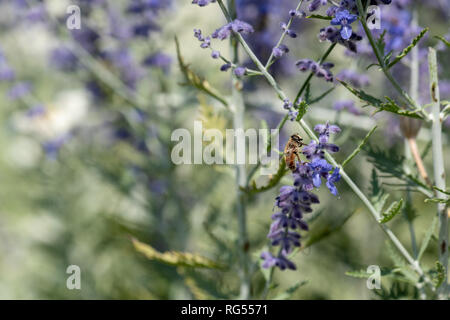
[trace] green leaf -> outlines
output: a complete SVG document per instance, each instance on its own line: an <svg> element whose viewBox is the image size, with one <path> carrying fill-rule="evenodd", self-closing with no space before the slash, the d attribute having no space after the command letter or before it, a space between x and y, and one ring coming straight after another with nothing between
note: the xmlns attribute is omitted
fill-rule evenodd
<svg viewBox="0 0 450 320"><path fill-rule="evenodd" d="M306 113L309 107L309 105L305 102L307 101L301 101L301 102L298 106L298 115L296 119L296 121L300 121Z"/></svg>
<svg viewBox="0 0 450 320"><path fill-rule="evenodd" d="M450 204L450 198L428 198L423 202L428 203L435 203Z"/></svg>
<svg viewBox="0 0 450 320"><path fill-rule="evenodd" d="M313 14L308 16L307 16L304 18L313 19L328 20L332 20L332 17L320 15L318 14Z"/></svg>
<svg viewBox="0 0 450 320"><path fill-rule="evenodd" d="M339 82L352 93L360 99L375 107L380 107L382 103L382 101L368 94L362 90L359 90L352 87L344 81L338 79Z"/></svg>
<svg viewBox="0 0 450 320"><path fill-rule="evenodd" d="M386 111L397 114L397 115L410 117L418 119L422 119L423 118L418 112L420 111L412 111L403 109L398 106L393 100L386 96L387 103L382 103L380 106L379 110L376 111L376 113L382 111Z"/></svg>
<svg viewBox="0 0 450 320"><path fill-rule="evenodd" d="M382 54L384 57L385 49L385 39L384 39L387 32L387 31L385 28L382 33L375 43L379 50Z"/></svg>
<svg viewBox="0 0 450 320"><path fill-rule="evenodd" d="M174 251L169 251L163 253L159 252L149 245L141 242L134 238L132 238L132 242L136 250L142 254L150 260L154 260L166 264L174 266L181 266L195 268L223 269L225 268L223 265L204 257L197 254Z"/></svg>
<svg viewBox="0 0 450 320"><path fill-rule="evenodd" d="M436 268L436 273L434 277L433 278L433 283L435 286L437 288L441 286L445 279L445 273L446 271L443 265L438 261L437 260L435 264Z"/></svg>
<svg viewBox="0 0 450 320"><path fill-rule="evenodd" d="M404 275L406 279L406 281L416 284L419 279L418 280L418 275L413 271L411 269L409 265L406 261L403 256L399 255L398 251L391 242L387 242L387 252L389 256L393 262L395 267L396 267L396 271L397 271ZM403 280L404 279L400 279L396 278L399 280Z"/></svg>
<svg viewBox="0 0 450 320"><path fill-rule="evenodd" d="M389 69L392 67L408 54L418 43L424 36L427 33L428 29L429 28L425 28L413 39L411 44L403 50L400 54L396 56L394 60L387 65L388 70Z"/></svg>
<svg viewBox="0 0 450 320"><path fill-rule="evenodd" d="M433 219L431 225L428 229L422 241L417 260L420 261L420 260L427 248L434 232L436 228L438 221L438 216L436 215Z"/></svg>
<svg viewBox="0 0 450 320"><path fill-rule="evenodd" d="M396 149L391 149L385 150L378 147L367 144L363 148L368 158L368 161L374 165L377 170L381 172L385 175L391 176L401 180L409 186L414 187L414 186L424 188L422 189L430 190L430 188L415 177L410 174L405 172L404 164L405 158L401 155L399 155Z"/></svg>
<svg viewBox="0 0 450 320"><path fill-rule="evenodd" d="M393 202L387 210L388 211L383 212L382 216L379 221L381 223L385 223L391 220L401 211L403 204L403 199L399 199L401 200L397 202L398 201Z"/></svg>
<svg viewBox="0 0 450 320"><path fill-rule="evenodd" d="M279 294L275 297L274 296L273 300L289 300L296 291L301 287L307 284L309 282L305 280L295 284L295 285L290 287L285 291Z"/></svg>
<svg viewBox="0 0 450 320"><path fill-rule="evenodd" d="M226 99L214 88L210 84L210 83L199 76L190 69L189 65L185 63L183 57L182 57L178 39L175 36L175 41L178 60L179 65L182 72L183 73L188 84L207 94L220 102L226 107L230 106L229 105Z"/></svg>
<svg viewBox="0 0 450 320"><path fill-rule="evenodd" d="M358 146L345 160L342 164L341 167L344 168L344 166L348 163L361 151L363 147L367 142L370 137L375 131L377 128L376 124L368 133Z"/></svg>
<svg viewBox="0 0 450 320"><path fill-rule="evenodd" d="M341 80L337 79L341 84L357 97L373 107L377 108L376 113L383 111L394 113L399 115L404 116L420 119L424 118L418 113L420 111L411 111L400 108L393 100L388 97L385 97L386 101L383 101L361 90L352 87L347 83Z"/></svg>
<svg viewBox="0 0 450 320"><path fill-rule="evenodd" d="M305 93L304 97L305 97L304 101L308 104L310 103L311 97L311 93L310 86L311 88L310 82L308 82L305 89Z"/></svg>
<svg viewBox="0 0 450 320"><path fill-rule="evenodd" d="M241 186L241 190L249 194L253 194L263 192L268 190L276 186L283 177L289 170L286 169L286 164L284 160L285 159L281 159L279 167L277 173L274 174L269 181L268 184L259 188L256 185L256 184L255 180L252 181L251 186L247 188Z"/></svg>
<svg viewBox="0 0 450 320"><path fill-rule="evenodd" d="M450 195L450 190L446 190L436 187L438 186L433 186L433 190L434 189L438 191L447 195Z"/></svg>
<svg viewBox="0 0 450 320"><path fill-rule="evenodd" d="M450 47L450 42L447 40L442 36L436 36L434 37L440 40L448 47Z"/></svg>
<svg viewBox="0 0 450 320"><path fill-rule="evenodd" d="M366 70L368 70L372 67L376 66L380 67L381 66L377 63L372 63L366 67Z"/></svg>
<svg viewBox="0 0 450 320"><path fill-rule="evenodd" d="M319 96L315 98L309 100L308 104L310 104L310 105L318 102L324 98L336 88L334 87L333 87L329 89Z"/></svg>

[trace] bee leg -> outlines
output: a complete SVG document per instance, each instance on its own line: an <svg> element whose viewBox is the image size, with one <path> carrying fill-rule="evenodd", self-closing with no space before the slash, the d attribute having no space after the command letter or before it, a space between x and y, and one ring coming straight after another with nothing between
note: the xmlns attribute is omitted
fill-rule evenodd
<svg viewBox="0 0 450 320"><path fill-rule="evenodd" d="M295 152L295 155L298 160L301 165L302 163L302 161L299 156L298 152Z"/></svg>

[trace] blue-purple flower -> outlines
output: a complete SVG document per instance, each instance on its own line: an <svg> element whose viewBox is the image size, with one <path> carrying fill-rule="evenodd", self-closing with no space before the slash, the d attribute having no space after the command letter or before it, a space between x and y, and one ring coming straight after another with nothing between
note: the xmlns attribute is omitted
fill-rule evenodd
<svg viewBox="0 0 450 320"><path fill-rule="evenodd" d="M341 35L344 40L349 40L352 34L352 30L351 23L352 23L357 20L358 16L354 14L351 14L348 10L344 9L345 10L341 10L337 11L335 17L331 20L331 24L334 25L340 25L341 27L340 33Z"/></svg>

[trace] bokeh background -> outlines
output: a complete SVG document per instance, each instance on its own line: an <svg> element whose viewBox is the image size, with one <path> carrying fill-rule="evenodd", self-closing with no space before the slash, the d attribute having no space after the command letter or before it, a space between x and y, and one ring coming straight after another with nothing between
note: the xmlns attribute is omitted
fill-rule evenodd
<svg viewBox="0 0 450 320"><path fill-rule="evenodd" d="M236 298L239 293L234 173L231 166L186 165L176 166L170 161L172 131L177 128L193 129L193 120L202 120L205 128L231 129L231 115L217 102L187 84L179 68L174 38L178 38L183 59L195 73L206 79L226 96L230 93L230 72L219 72L220 63L210 57L210 51L201 49L192 29L199 28L207 35L225 23L217 4L201 8L186 0L160 1L106 0L86 1L46 0L2 0L0 8L0 299L203 299ZM368 265L392 266L384 236L354 193L341 181L338 185L340 196L336 199L323 190L319 192L321 203L314 208L321 216L311 224L311 234L331 232L295 256L297 271L276 271L270 297L275 297L296 283L306 282L288 298L297 299L379 299L378 295L366 288L366 280L347 276L346 271L365 269ZM342 132L334 140L342 148L335 158L342 162L376 123L380 128L371 138L372 143L383 149L404 154L405 146L396 117L383 114L375 115L340 85L313 78L311 88L313 97L335 86L333 92L312 107L305 119L312 124L329 121L340 125ZM448 1L397 1L406 5L401 8L382 9L382 27L389 29L390 43L397 52L408 44L414 33L412 4L416 6L418 27L430 27L429 35L420 43L420 102L429 103L426 49L430 45L439 49L441 99L449 100L450 85L449 52L433 35L448 35L450 10ZM288 19L288 11L297 5L295 0L237 0L239 18L252 24L257 32L247 38L257 54L265 61L280 35L279 23ZM291 52L273 66L276 79L290 96L294 95L307 75L295 70L294 61L304 58L318 59L329 46L318 40L318 30L329 23L323 20L304 19L293 24L298 37L286 40ZM264 276L259 267L259 254L267 245L267 233L278 187L248 198L248 222L251 256L254 262L252 296L258 299L264 286ZM339 45L327 59L334 63L333 73L345 77L346 71L370 94L394 96L378 68L364 69L374 60L362 41L357 56ZM246 128L260 128L263 120L273 129L284 115L282 104L263 79L253 77L245 81ZM174 266L143 256L132 244L133 237L161 252L174 251L195 253L226 265L225 269L213 270ZM412 193L411 203L417 240L421 241L435 213L435 204L425 204L423 194ZM369 192L372 165L362 152L348 166L347 171L364 191ZM430 128L424 125L417 138L428 172L432 172L430 152ZM73 3L81 7L82 30L68 30L66 8ZM81 290L68 290L66 268L73 263L81 268ZM400 217L390 224L407 248L411 250L407 219ZM433 238L423 260L424 265L433 266L437 253L436 242ZM399 64L393 73L409 89L409 67ZM302 131L295 123L288 123L281 133L280 150L290 133ZM450 132L447 121L444 131L444 155L448 157ZM386 186L392 200L404 197L404 191ZM228 55L228 41L214 44L224 55ZM383 285L389 289L393 281L383 277ZM292 184L291 178L287 175L281 183ZM415 296L411 291L401 298Z"/></svg>

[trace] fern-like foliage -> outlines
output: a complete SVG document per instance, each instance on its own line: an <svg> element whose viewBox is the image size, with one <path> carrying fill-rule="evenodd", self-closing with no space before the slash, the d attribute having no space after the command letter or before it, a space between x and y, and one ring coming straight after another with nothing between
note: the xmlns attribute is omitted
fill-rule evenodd
<svg viewBox="0 0 450 320"><path fill-rule="evenodd" d="M420 187L430 191L430 189L428 186L420 181L418 177L412 175L406 172L404 168L404 164L405 158L401 155L396 152L396 150L392 149L383 150L376 146L370 144L366 144L363 148L364 152L365 152L369 162L373 164L376 169L383 174L383 177L396 178L402 182L403 182L403 186L413 187ZM394 183L393 186L397 186ZM402 186L399 183L398 186Z"/></svg>

